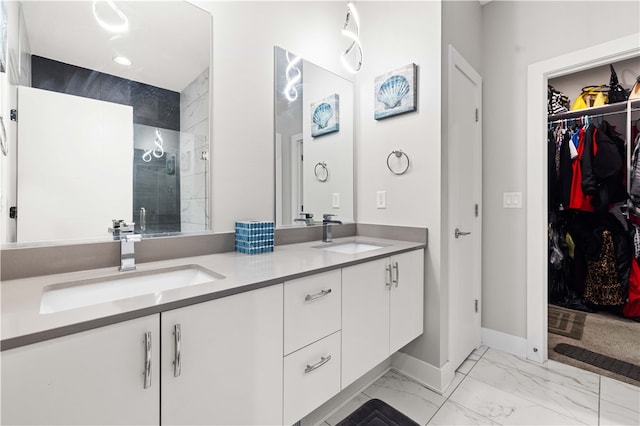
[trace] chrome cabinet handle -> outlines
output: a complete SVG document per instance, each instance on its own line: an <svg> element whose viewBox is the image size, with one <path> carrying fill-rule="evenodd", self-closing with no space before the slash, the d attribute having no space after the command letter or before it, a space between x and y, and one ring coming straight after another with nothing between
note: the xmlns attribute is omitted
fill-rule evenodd
<svg viewBox="0 0 640 426"><path fill-rule="evenodd" d="M393 269L395 272L395 279L393 280L392 281L397 289L399 282L399 267L398 262L394 262L393 265Z"/></svg>
<svg viewBox="0 0 640 426"><path fill-rule="evenodd" d="M307 365L305 369L305 374L309 373L315 370L325 364L331 360L331 355L326 356L328 357L321 357L320 361L315 364L311 365Z"/></svg>
<svg viewBox="0 0 640 426"><path fill-rule="evenodd" d="M151 388L151 363L152 353L151 336L151 332L145 332L144 337L145 352L144 373L144 389Z"/></svg>
<svg viewBox="0 0 640 426"><path fill-rule="evenodd" d="M143 207L141 207L139 211L140 215L140 229L141 231L145 231L146 229L146 209Z"/></svg>
<svg viewBox="0 0 640 426"><path fill-rule="evenodd" d="M173 336L174 334L174 359L173 363L174 367L174 377L179 377L181 373L181 325L177 323L174 327Z"/></svg>
<svg viewBox="0 0 640 426"><path fill-rule="evenodd" d="M304 300L306 301L310 301L329 295L332 291L332 289L327 289L329 290L323 290L318 293L314 294L311 295L311 294L306 295Z"/></svg>
<svg viewBox="0 0 640 426"><path fill-rule="evenodd" d="M457 227L454 232L454 235L456 239L460 237L460 236L464 236L469 235L472 233L470 232L466 232L460 231Z"/></svg>
<svg viewBox="0 0 640 426"><path fill-rule="evenodd" d="M388 288L391 289L393 281L392 273L392 269L391 265L388 264L385 268L385 270L387 273L387 275L385 283Z"/></svg>

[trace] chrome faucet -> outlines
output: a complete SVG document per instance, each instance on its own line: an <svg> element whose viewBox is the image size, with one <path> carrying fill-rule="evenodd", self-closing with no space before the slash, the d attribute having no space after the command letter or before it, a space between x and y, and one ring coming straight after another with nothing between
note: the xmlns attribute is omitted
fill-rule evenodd
<svg viewBox="0 0 640 426"><path fill-rule="evenodd" d="M305 226L309 226L313 224L313 213L309 213L301 212L300 215L302 217L294 219L294 222L304 222Z"/></svg>
<svg viewBox="0 0 640 426"><path fill-rule="evenodd" d="M121 244L121 264L119 268L120 271L131 271L136 269L135 260L135 251L134 242L140 242L142 238L140 234L134 234L135 222L127 223L123 220L113 220L113 227L109 228L109 232L112 232L114 238L119 237Z"/></svg>
<svg viewBox="0 0 640 426"><path fill-rule="evenodd" d="M330 219L336 215L332 214L323 214L323 233L322 242L332 242L332 235L331 224L342 224L342 221Z"/></svg>

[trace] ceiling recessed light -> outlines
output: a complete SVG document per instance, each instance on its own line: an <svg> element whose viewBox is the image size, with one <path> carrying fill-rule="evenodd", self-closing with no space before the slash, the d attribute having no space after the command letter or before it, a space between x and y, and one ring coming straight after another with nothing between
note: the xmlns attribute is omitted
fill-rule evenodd
<svg viewBox="0 0 640 426"><path fill-rule="evenodd" d="M119 64L124 66L128 66L132 65L132 61L129 59L123 56L115 56L114 58L113 56L113 61Z"/></svg>

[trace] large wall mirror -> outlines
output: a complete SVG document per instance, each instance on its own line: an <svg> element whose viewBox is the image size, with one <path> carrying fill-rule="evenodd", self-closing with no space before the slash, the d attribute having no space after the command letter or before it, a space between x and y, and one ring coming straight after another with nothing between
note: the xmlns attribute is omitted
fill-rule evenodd
<svg viewBox="0 0 640 426"><path fill-rule="evenodd" d="M13 105L17 105L16 146L4 162L13 170L15 190L3 182L3 193L13 195L17 216L8 220L2 243L51 242L111 238L107 230L113 218L136 222L136 232L149 236L210 230L210 86L212 17L209 13L187 2L175 1L122 2L118 1L24 1L3 3L4 15L8 17L8 47L5 62Z"/></svg>
<svg viewBox="0 0 640 426"><path fill-rule="evenodd" d="M275 190L276 226L307 225L322 221L322 214L334 214L336 219L345 222L354 222L354 94L353 83L279 47L275 47ZM304 220L306 214L313 214L313 220Z"/></svg>

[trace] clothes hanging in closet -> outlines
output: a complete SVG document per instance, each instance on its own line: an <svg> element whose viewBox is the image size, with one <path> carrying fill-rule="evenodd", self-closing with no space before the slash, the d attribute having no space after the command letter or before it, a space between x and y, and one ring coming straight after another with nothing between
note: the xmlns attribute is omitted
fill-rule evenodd
<svg viewBox="0 0 640 426"><path fill-rule="evenodd" d="M573 124L565 122L549 130L549 260L549 291L550 301L571 308L594 312L600 306L622 307L627 301L629 278L634 250L629 227L620 210L620 205L628 199L626 188L626 143L608 122L603 121L597 126L593 124L579 127Z"/></svg>

